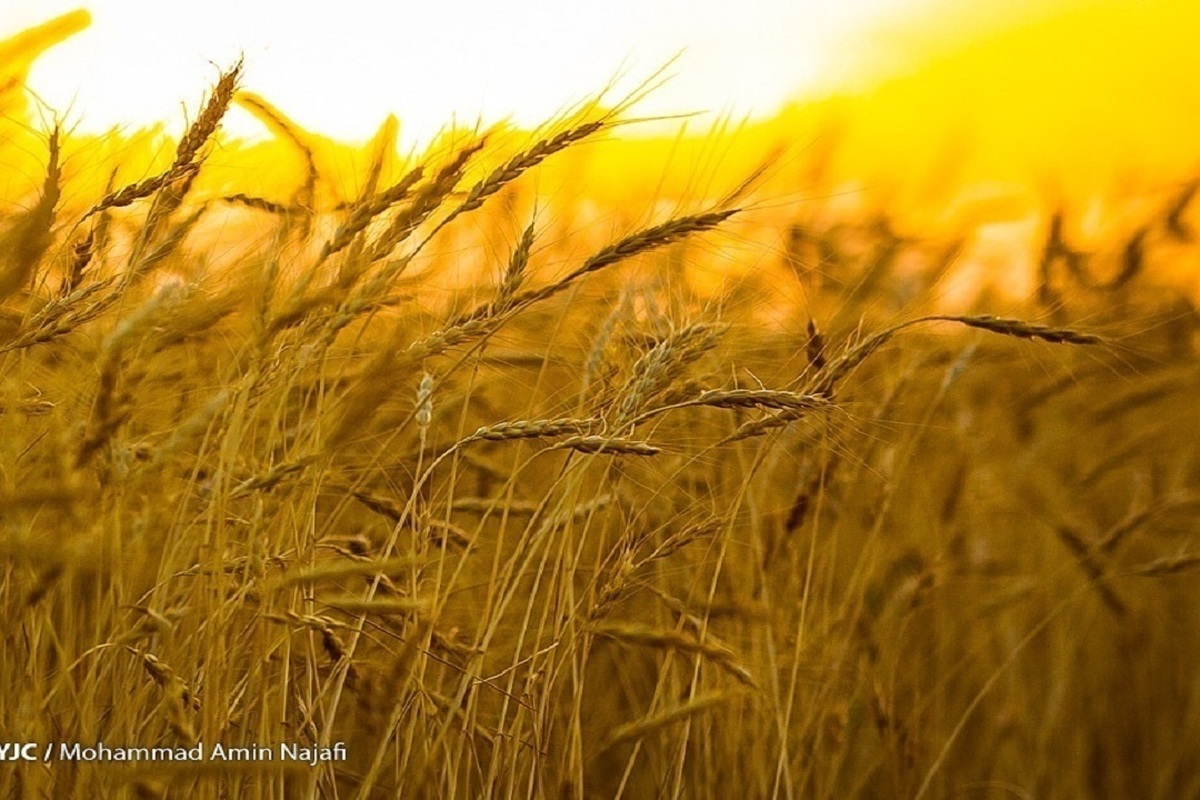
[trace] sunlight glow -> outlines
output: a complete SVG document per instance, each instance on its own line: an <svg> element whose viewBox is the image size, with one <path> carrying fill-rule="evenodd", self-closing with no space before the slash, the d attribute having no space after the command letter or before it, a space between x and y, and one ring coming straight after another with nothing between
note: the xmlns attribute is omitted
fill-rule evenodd
<svg viewBox="0 0 1200 800"><path fill-rule="evenodd" d="M1133 3L1086 0L800 0L755 0L733 7L717 0L613 0L607 4L530 0L500 5L461 0L408 6L375 0L348 0L344 3L212 0L203 9L148 0L95 0L87 5L92 24L72 35L84 13L62 18L83 0L18 0L0 6L0 37L54 19L74 21L46 41L63 40L34 61L26 85L40 102L30 109L43 126L57 118L78 132L102 132L118 125L125 135L159 125L178 135L221 70L244 56L243 90L259 95L307 132L354 147L367 141L390 114L398 118L401 151L419 150L450 124L469 127L508 121L528 131L604 89L613 103L665 68L654 90L627 115L634 118L698 114L692 136L726 120L739 124L738 158L723 156L722 170L750 169L763 152L787 144L829 153L820 180L849 196L955 218L956 196L973 186L1034 186L1057 197L1128 194L1134 184L1160 188L1197 168L1194 109L1200 106L1199 6L1187 0L1143 0ZM679 123L672 119L620 129L619 137L660 138L639 151L639 163L661 170ZM235 105L222 124L234 138L263 141L272 135L254 115ZM594 164L588 191L623 191L628 175ZM684 183L695 179L689 167L679 173Z"/></svg>
<svg viewBox="0 0 1200 800"><path fill-rule="evenodd" d="M402 118L401 141L426 140L454 114L460 121L511 119L522 125L536 124L625 73L624 86L633 86L674 57L667 84L638 109L641 115L706 111L740 116L773 114L787 98L815 90L845 71L857 55L854 36L866 27L883 25L915 2L899 0L756 0L734 6L720 0L614 0L604 4L557 0L531 0L502 4L466 0L413 4L365 0L314 2L211 0L201 7L153 0L93 0L84 4L94 17L90 28L47 53L32 69L29 85L52 108L96 132L114 124L143 125L166 119L180 120L179 103L192 102L222 68L244 53L247 64L246 88L269 97L306 127L340 139L365 140L389 112ZM78 7L81 0L19 0L0 5L0 35L7 35ZM234 133L255 134L262 129L241 113L228 121Z"/></svg>

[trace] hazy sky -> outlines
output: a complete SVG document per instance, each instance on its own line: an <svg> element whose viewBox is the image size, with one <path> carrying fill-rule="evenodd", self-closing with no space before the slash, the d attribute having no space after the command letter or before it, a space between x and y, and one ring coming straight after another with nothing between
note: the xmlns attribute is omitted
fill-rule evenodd
<svg viewBox="0 0 1200 800"><path fill-rule="evenodd" d="M682 51L669 73L673 79L638 110L644 114L703 110L770 113L788 96L822 85L863 54L854 44L866 28L880 29L930 0L611 0L522 0L504 3L450 0L428 3L364 0L325 2L286 0L208 0L201 4L140 0L8 0L0 3L0 34L5 35L83 5L94 15L91 28L49 52L32 71L29 85L57 110L67 109L88 128L101 129L111 124L181 119L180 102L193 108L218 71L244 52L247 61L244 87L264 95L306 127L343 138L367 138L389 111L402 119L402 138L408 141L430 135L454 112L464 119L514 117L520 124L537 122L601 86L623 69L633 84ZM227 120L235 131L251 132L257 124L241 113Z"/></svg>

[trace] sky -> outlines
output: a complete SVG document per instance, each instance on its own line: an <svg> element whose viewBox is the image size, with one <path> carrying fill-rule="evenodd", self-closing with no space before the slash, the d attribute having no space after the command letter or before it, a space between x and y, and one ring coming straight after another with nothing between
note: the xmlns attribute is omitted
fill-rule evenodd
<svg viewBox="0 0 1200 800"><path fill-rule="evenodd" d="M778 136L813 137L813 124L795 129L793 112L834 97L839 104L834 129L850 131L837 145L847 164L872 180L885 172L961 177L963 181L1073 175L1096 182L1119 170L1169 178L1199 169L1194 110L1200 107L1200 4L1187 0L748 0L733 4L725 0L544 0L404 2L393 0L208 0L202 5L154 0L90 0L91 25L35 61L28 87L74 130L102 132L118 125L129 131L161 123L180 132L219 73L244 55L243 88L261 95L305 129L351 144L368 140L389 113L399 117L401 149L422 148L449 122L489 125L506 119L529 130L624 75L608 98L617 99L667 64L666 81L624 117L701 113L693 133L722 118L774 120ZM0 38L80 7L80 0L0 0ZM260 122L236 106L222 123L237 138L268 138ZM673 134L675 122L622 129L622 133Z"/></svg>
<svg viewBox="0 0 1200 800"><path fill-rule="evenodd" d="M856 44L866 30L882 30L930 0L643 0L522 0L504 3L452 0L428 3L363 0L324 2L288 0L207 0L202 4L138 0L6 0L0 3L0 37L84 5L92 14L92 26L39 59L28 83L48 105L93 129L182 118L181 103L194 107L219 70L245 54L244 87L268 98L303 126L343 140L366 140L389 112L400 116L403 141L426 141L452 114L462 121L510 119L525 126L539 122L623 74L619 87L633 87L676 57L667 71L670 80L637 109L639 114L729 113L735 116L772 114L786 100L834 82L866 54ZM258 124L245 115L227 120L234 133L252 134Z"/></svg>

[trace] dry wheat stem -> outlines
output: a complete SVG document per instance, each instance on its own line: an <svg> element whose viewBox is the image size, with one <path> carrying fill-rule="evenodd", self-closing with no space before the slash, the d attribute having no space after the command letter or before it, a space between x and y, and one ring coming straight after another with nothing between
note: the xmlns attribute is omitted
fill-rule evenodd
<svg viewBox="0 0 1200 800"><path fill-rule="evenodd" d="M623 724L611 730L592 755L593 759L614 746L625 742L639 740L669 726L722 706L740 697L742 693L726 691L696 696L679 705L630 723Z"/></svg>
<svg viewBox="0 0 1200 800"><path fill-rule="evenodd" d="M647 442L618 437L595 435L587 436L572 436L554 445L551 449L568 449L587 454L629 455L642 456L654 456L662 453L662 448Z"/></svg>

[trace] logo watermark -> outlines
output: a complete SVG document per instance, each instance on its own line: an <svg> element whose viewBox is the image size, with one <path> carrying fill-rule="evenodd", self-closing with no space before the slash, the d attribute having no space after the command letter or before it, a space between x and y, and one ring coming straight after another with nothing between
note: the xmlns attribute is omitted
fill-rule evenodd
<svg viewBox="0 0 1200 800"><path fill-rule="evenodd" d="M75 742L54 742L43 744L28 742L0 743L0 762L93 762L136 763L147 762L221 763L274 762L303 764L313 767L326 763L345 762L349 756L344 742L321 746L296 742L282 742L270 745L255 744L234 746L221 743L208 744L200 742L190 747L168 747L114 746L101 742L90 744Z"/></svg>
<svg viewBox="0 0 1200 800"><path fill-rule="evenodd" d="M37 761L41 758L39 745L36 743L27 743L5 742L0 744L0 762L9 761Z"/></svg>

